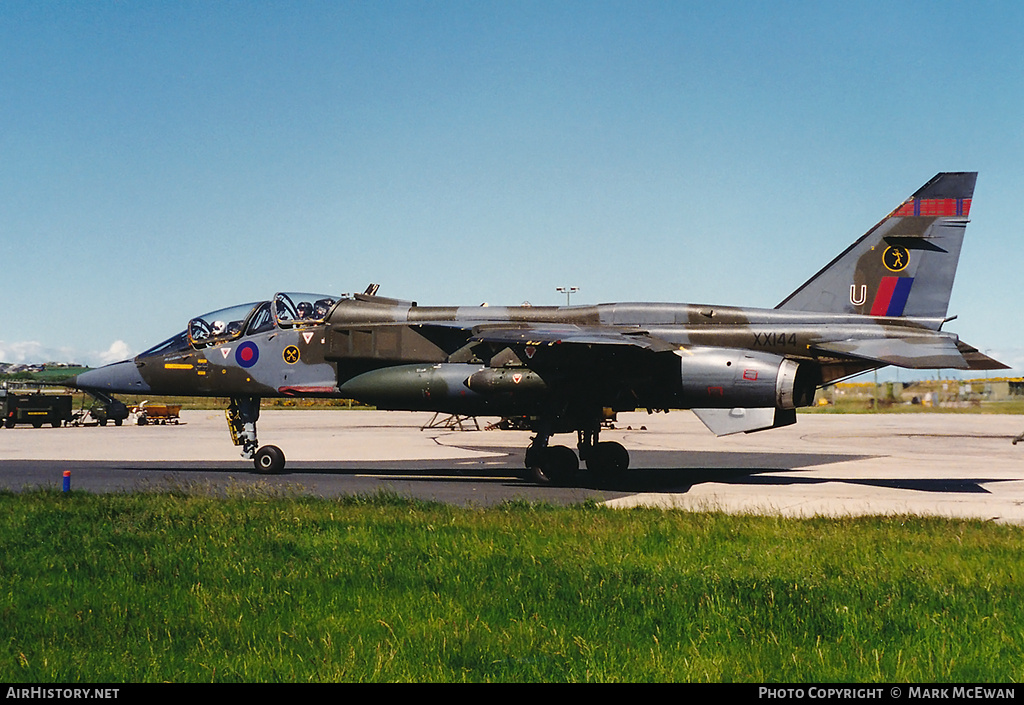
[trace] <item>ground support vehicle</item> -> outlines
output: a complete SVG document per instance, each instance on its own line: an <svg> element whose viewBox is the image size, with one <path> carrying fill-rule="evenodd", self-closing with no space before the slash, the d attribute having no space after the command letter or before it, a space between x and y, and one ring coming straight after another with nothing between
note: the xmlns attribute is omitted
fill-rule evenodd
<svg viewBox="0 0 1024 705"><path fill-rule="evenodd" d="M30 424L37 429L47 423L56 429L72 419L72 397L68 395L43 394L39 390L33 393L17 392L3 387L0 391L0 415L3 427L12 428L18 424Z"/></svg>
<svg viewBox="0 0 1024 705"><path fill-rule="evenodd" d="M83 403L83 410L76 415L75 425L92 425L86 419L90 418L101 426L106 426L109 421L120 427L130 414L127 406L122 402L105 393L91 390L87 394L93 399L92 405L86 410Z"/></svg>
<svg viewBox="0 0 1024 705"><path fill-rule="evenodd" d="M180 415L181 405L165 404L143 402L132 409L132 413L136 415L136 421L137 425L142 426L149 424L176 424L180 423Z"/></svg>

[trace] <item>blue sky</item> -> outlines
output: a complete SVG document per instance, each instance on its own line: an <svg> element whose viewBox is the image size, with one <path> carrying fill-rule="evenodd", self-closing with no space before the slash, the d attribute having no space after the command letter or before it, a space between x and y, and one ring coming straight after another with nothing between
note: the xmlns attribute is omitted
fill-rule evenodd
<svg viewBox="0 0 1024 705"><path fill-rule="evenodd" d="M772 307L938 171L977 170L980 174L950 313L960 317L947 328L1024 372L1020 217L1012 215L1024 192L1024 4L1013 2L391 2L6 2L0 11L0 361L67 359L94 364L137 352L181 330L190 316L286 290L353 292L379 281L382 294L433 304L559 304L558 286L580 286L573 304L641 299Z"/></svg>

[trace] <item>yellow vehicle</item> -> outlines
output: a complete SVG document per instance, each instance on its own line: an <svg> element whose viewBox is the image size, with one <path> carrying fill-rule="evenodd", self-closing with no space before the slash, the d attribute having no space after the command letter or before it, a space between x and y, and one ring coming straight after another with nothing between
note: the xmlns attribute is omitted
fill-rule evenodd
<svg viewBox="0 0 1024 705"><path fill-rule="evenodd" d="M131 410L136 415L137 425L142 426L150 424L178 424L180 421L180 415L181 405L173 405L156 403L152 403L144 401Z"/></svg>

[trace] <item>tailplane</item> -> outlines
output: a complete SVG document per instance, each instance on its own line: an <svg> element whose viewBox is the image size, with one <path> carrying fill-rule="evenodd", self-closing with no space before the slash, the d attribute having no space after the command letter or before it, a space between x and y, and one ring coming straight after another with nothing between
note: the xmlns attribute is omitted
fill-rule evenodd
<svg viewBox="0 0 1024 705"><path fill-rule="evenodd" d="M952 172L938 174L836 258L775 307L784 310L928 319L928 325L937 329L945 319L977 176L977 172Z"/></svg>

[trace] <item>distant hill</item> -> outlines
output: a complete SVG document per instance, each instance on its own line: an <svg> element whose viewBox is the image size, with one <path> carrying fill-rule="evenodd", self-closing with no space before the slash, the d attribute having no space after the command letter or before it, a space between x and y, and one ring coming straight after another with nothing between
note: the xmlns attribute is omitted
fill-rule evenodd
<svg viewBox="0 0 1024 705"><path fill-rule="evenodd" d="M0 363L0 380L19 380L53 382L58 382L86 371L91 368L75 363L66 363L54 362L30 364L8 363Z"/></svg>

